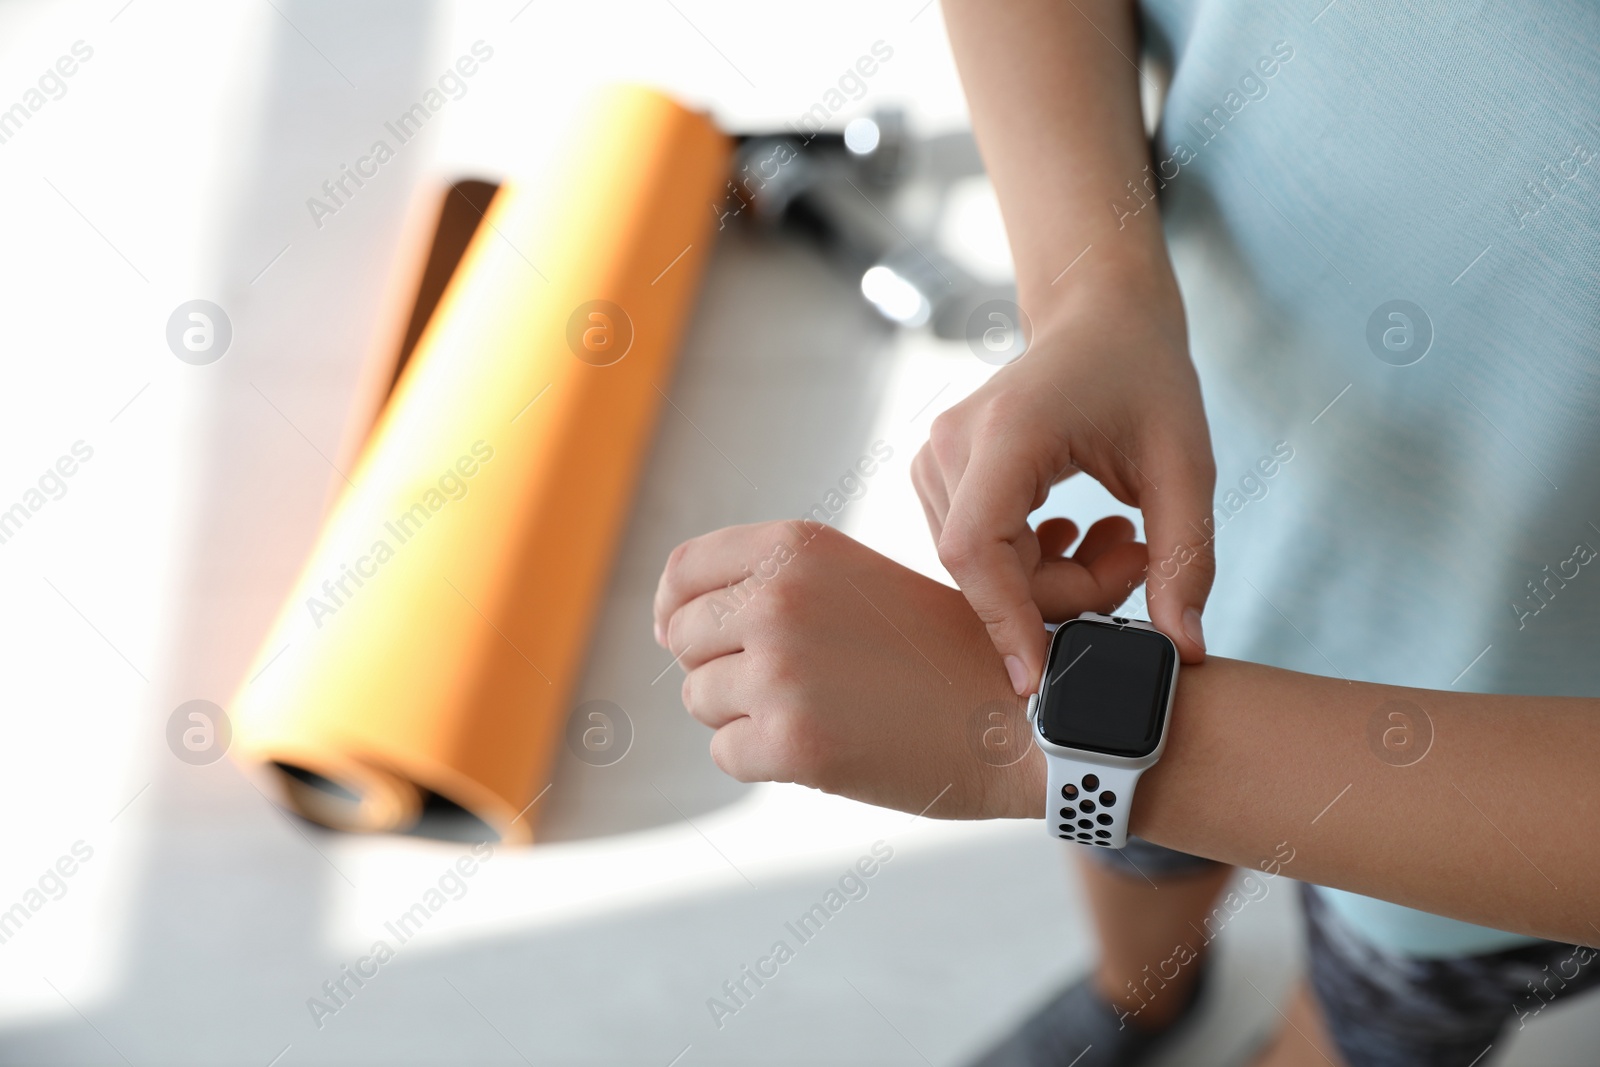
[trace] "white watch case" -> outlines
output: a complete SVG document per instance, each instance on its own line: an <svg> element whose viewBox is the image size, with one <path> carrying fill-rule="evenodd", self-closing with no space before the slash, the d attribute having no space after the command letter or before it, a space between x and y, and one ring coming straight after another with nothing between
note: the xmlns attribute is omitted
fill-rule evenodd
<svg viewBox="0 0 1600 1067"><path fill-rule="evenodd" d="M1040 729L1038 710L1047 689L1049 656L1037 691L1029 699L1027 711L1035 742L1047 757L1050 783L1046 804L1046 826L1053 837L1115 848L1125 845L1129 810L1139 776L1162 758L1168 734L1179 668L1179 658L1175 644L1159 738L1151 753L1140 757L1127 757L1059 745L1046 739ZM1161 633L1150 622L1084 611L1077 619ZM1113 796L1111 805L1099 804L1095 798ZM1084 782L1094 783L1087 790Z"/></svg>

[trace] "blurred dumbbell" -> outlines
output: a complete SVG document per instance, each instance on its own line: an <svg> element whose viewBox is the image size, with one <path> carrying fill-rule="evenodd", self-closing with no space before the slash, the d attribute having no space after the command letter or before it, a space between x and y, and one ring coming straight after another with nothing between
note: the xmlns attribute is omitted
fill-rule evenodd
<svg viewBox="0 0 1600 1067"><path fill-rule="evenodd" d="M910 140L902 111L887 110L854 119L839 133L752 134L741 138L721 222L742 217L761 227L799 234L814 242L831 262L855 278L865 299L888 321L907 327L929 325L940 338L962 338L974 309L989 300L1013 298L1011 287L986 284L934 248L929 236L915 242L904 232L910 224L893 216L893 194L914 177L918 145Z"/></svg>

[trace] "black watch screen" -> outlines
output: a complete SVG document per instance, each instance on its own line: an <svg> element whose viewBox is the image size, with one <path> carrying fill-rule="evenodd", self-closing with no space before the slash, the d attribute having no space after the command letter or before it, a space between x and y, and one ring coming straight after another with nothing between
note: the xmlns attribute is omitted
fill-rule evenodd
<svg viewBox="0 0 1600 1067"><path fill-rule="evenodd" d="M1137 758L1152 754L1160 742L1178 655L1172 641L1158 631L1076 618L1059 626L1053 638L1039 699L1038 720L1041 735L1052 744L1108 755Z"/></svg>

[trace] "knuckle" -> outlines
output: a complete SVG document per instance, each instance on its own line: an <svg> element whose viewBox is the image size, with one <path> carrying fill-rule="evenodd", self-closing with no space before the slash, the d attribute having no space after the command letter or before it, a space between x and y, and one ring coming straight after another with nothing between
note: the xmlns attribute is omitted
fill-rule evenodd
<svg viewBox="0 0 1600 1067"><path fill-rule="evenodd" d="M1010 626L1010 621L1008 610L1002 606L987 603L978 605L972 605L973 612L989 632L991 640L1007 636Z"/></svg>
<svg viewBox="0 0 1600 1067"><path fill-rule="evenodd" d="M760 641L745 646L744 655L749 663L749 669L757 679L758 693L762 694L763 717L795 704L794 697L799 673L794 654L790 653L787 641Z"/></svg>
<svg viewBox="0 0 1600 1067"><path fill-rule="evenodd" d="M807 525L803 536L767 586L774 591L776 599L790 605L803 597L818 575L826 573L829 568L828 559L837 553L841 535L831 525L819 523Z"/></svg>
<svg viewBox="0 0 1600 1067"><path fill-rule="evenodd" d="M934 418L930 426L929 439L926 448L931 451L931 459L940 464L949 463L958 455L967 438L966 415L961 404L942 412Z"/></svg>
<svg viewBox="0 0 1600 1067"><path fill-rule="evenodd" d="M955 526L946 526L937 543L937 554L942 564L954 575L960 575L968 573L974 564L980 552L979 539L965 527Z"/></svg>
<svg viewBox="0 0 1600 1067"><path fill-rule="evenodd" d="M793 649L792 643L779 641L765 645L760 652L758 665L766 682L765 691L769 699L775 707L799 707L802 703L801 694L805 676L801 655Z"/></svg>
<svg viewBox="0 0 1600 1067"><path fill-rule="evenodd" d="M1184 587L1195 584L1208 587L1213 580L1216 572L1216 562L1209 543L1197 539L1192 543L1182 543L1159 559L1148 565L1149 573L1155 578L1154 587L1158 591L1175 582Z"/></svg>
<svg viewBox="0 0 1600 1067"><path fill-rule="evenodd" d="M767 631L785 629L792 619L802 598L795 593L796 585L801 575L784 572L753 590L749 602L755 622Z"/></svg>
<svg viewBox="0 0 1600 1067"><path fill-rule="evenodd" d="M734 736L726 727L713 733L710 743L710 753L713 761L722 772L737 781L747 783L758 781L759 777L753 773L753 769L738 750Z"/></svg>
<svg viewBox="0 0 1600 1067"><path fill-rule="evenodd" d="M1029 393L1015 389L999 390L987 398L982 410L981 421L986 428L1009 426L1029 417L1034 411L1036 402Z"/></svg>
<svg viewBox="0 0 1600 1067"><path fill-rule="evenodd" d="M813 590L816 580L814 572L809 570L799 570L792 574L785 575L771 586L772 595L771 600L772 620L792 631L803 622L806 610L814 601Z"/></svg>
<svg viewBox="0 0 1600 1067"><path fill-rule="evenodd" d="M676 585L685 565L687 556L693 544L693 540L687 540L674 547L669 554L663 571L662 586L664 590L671 590Z"/></svg>
<svg viewBox="0 0 1600 1067"><path fill-rule="evenodd" d="M1209 545L1197 551L1191 564L1193 574L1208 585L1214 578L1216 573L1216 563L1214 555L1210 550Z"/></svg>
<svg viewBox="0 0 1600 1067"><path fill-rule="evenodd" d="M785 639L785 611L776 601L775 595L764 592L753 599L746 600L740 610L742 617L741 639L746 653L780 645Z"/></svg>
<svg viewBox="0 0 1600 1067"><path fill-rule="evenodd" d="M794 651L788 642L770 642L745 652L750 658L750 668L761 677L761 691L762 722L781 718L806 716L810 697L808 687L815 679L814 663L808 667L803 654Z"/></svg>
<svg viewBox="0 0 1600 1067"><path fill-rule="evenodd" d="M755 525L754 530L757 535L756 539L758 543L765 545L785 541L792 536L791 524L786 520L767 520Z"/></svg>
<svg viewBox="0 0 1600 1067"><path fill-rule="evenodd" d="M819 771L814 723L803 711L795 708L781 709L768 718L765 724L768 744L772 747L775 762L786 780L804 783L814 781Z"/></svg>

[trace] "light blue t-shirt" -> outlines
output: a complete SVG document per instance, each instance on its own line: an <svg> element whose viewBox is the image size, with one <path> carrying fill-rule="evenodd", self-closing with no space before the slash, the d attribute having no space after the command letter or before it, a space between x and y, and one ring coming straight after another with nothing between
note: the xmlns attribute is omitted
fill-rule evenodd
<svg viewBox="0 0 1600 1067"><path fill-rule="evenodd" d="M1185 300L1216 451L1219 578L1206 617L1213 652L1312 673L1407 686L1493 693L1600 696L1600 193L1600 8L1589 1L1383 4L1344 0L1262 4L1236 0L1146 0L1146 48L1172 75L1154 142L1152 173ZM1325 889L1336 910L1376 943L1412 955L1490 952L1527 939ZM1461 802L1462 834L1497 834L1480 813ZM1509 779L1464 784L1485 799L1519 784ZM1138 211L1143 189L1112 203L1112 213ZM1408 758L1403 744L1381 756L1396 764Z"/></svg>

